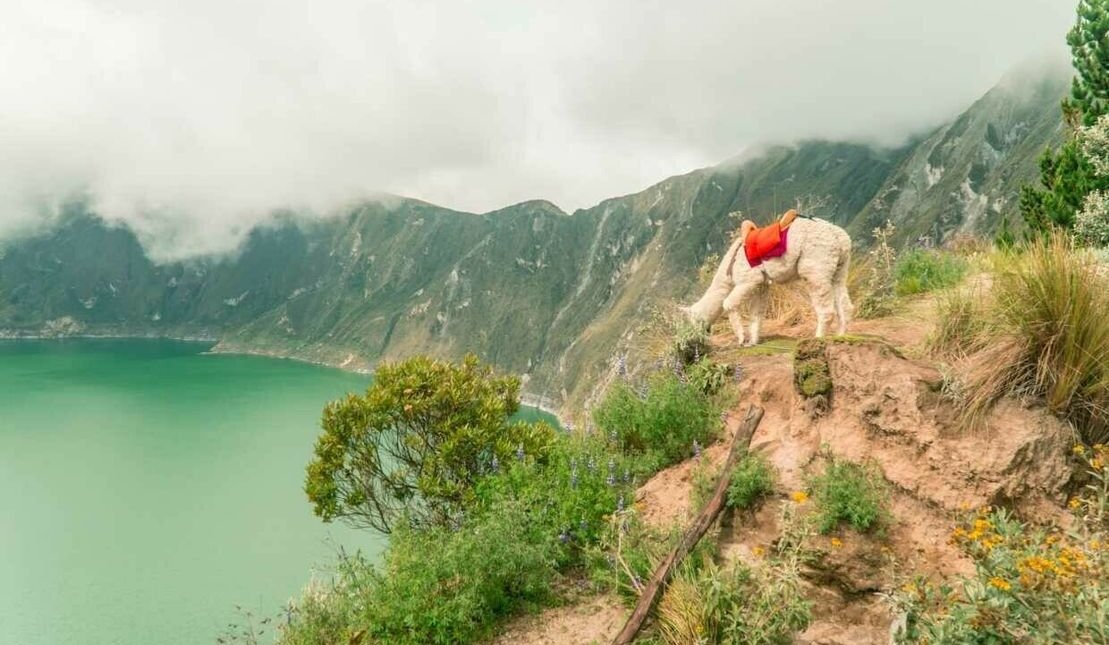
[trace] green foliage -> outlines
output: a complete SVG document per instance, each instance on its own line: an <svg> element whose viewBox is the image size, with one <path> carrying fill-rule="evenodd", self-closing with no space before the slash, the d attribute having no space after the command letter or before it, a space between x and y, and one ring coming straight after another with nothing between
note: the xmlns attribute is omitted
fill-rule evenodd
<svg viewBox="0 0 1109 645"><path fill-rule="evenodd" d="M418 531L399 525L390 537L390 547L379 570L358 557L344 562L327 592L306 594L298 608L298 619L285 630L282 644L313 644L345 642L363 629L370 642L406 645L469 643L489 635L493 626L504 617L549 598L561 547L556 536L545 532L541 523L533 522L525 505L506 503L487 510L455 530L440 528Z"/></svg>
<svg viewBox="0 0 1109 645"><path fill-rule="evenodd" d="M1076 23L1068 35L1067 41L1071 48L1073 64L1077 73L1073 81L1071 97L1063 102L1063 110L1073 131L1057 152L1045 149L1040 163L1041 187L1023 186L1020 198L1021 211L1030 232L1041 235L1057 228L1068 230L1074 226L1076 214L1082 209L1087 195L1094 191L1109 189L1109 176L1097 172L1085 154L1073 127L1080 124L1090 126L1096 123L1099 117L1109 112L1109 42L1105 38L1109 20L1109 4L1104 0L1080 0Z"/></svg>
<svg viewBox="0 0 1109 645"><path fill-rule="evenodd" d="M322 423L323 432L316 441L315 457L308 467L305 489L317 515L327 521L340 517L357 526L371 527L388 534L402 514L411 525L419 527L445 526L472 501L474 483L492 469L495 462L507 462L521 446L528 454L542 458L553 440L553 429L543 423L530 424L508 421L518 409L519 380L514 377L497 376L471 355L457 365L420 356L379 367L372 385L363 396L353 395L325 406Z"/></svg>
<svg viewBox="0 0 1109 645"><path fill-rule="evenodd" d="M703 358L688 368L687 377L690 384L705 395L711 396L720 391L727 382L732 369L727 365L719 363L708 358Z"/></svg>
<svg viewBox="0 0 1109 645"><path fill-rule="evenodd" d="M967 262L955 254L933 250L915 249L902 254L897 260L894 270L895 291L898 296L913 295L950 287L959 283L967 272Z"/></svg>
<svg viewBox="0 0 1109 645"><path fill-rule="evenodd" d="M1083 124L1092 125L1100 116L1109 113L1109 41L1109 3L1104 0L1079 0L1076 23L1068 34L1067 41L1072 53L1072 62L1077 73L1073 80L1071 98L1064 102L1064 111L1080 117Z"/></svg>
<svg viewBox="0 0 1109 645"><path fill-rule="evenodd" d="M690 365L698 362L707 355L709 348L707 331L701 325L683 317L676 324L670 352L682 365Z"/></svg>
<svg viewBox="0 0 1109 645"><path fill-rule="evenodd" d="M956 586L936 586L921 578L903 588L895 600L908 617L904 631L897 636L900 643L1031 643L1056 644L1109 642L1109 578L1104 573L1109 565L1105 519L1109 450L1082 447L1094 482L1083 496L1072 499L1070 505L1075 517L1066 533L1021 522L1007 511L984 508L963 520L950 537L975 561L975 574Z"/></svg>
<svg viewBox="0 0 1109 645"><path fill-rule="evenodd" d="M763 456L755 454L748 454L743 457L735 467L730 477L730 482L727 495L727 506L731 508L750 509L759 501L773 492L775 481L775 474L773 468Z"/></svg>
<svg viewBox="0 0 1109 645"><path fill-rule="evenodd" d="M694 385L672 373L659 373L648 380L642 396L629 383L619 382L614 384L594 412L594 420L605 433L614 433L623 448L635 454L645 455L647 463L656 468L678 462L692 455L694 443L705 445L714 438L719 425L718 410L710 398Z"/></svg>
<svg viewBox="0 0 1109 645"><path fill-rule="evenodd" d="M888 493L882 473L872 464L866 466L830 457L824 472L810 481L811 494L816 504L818 526L821 533L826 534L832 531L842 522L846 522L859 532L865 532L876 527L888 517Z"/></svg>
<svg viewBox="0 0 1109 645"><path fill-rule="evenodd" d="M1109 354L1109 280L1092 255L1075 249L1066 237L1058 235L1036 241L1020 253L1000 256L993 285L980 304L966 303L964 310L951 313L968 318L977 314L979 322L941 322L945 346L967 348L965 384L968 400L963 411L964 421L971 428L980 426L997 399L1008 394L1040 396L1050 411L1072 422L1083 438L1091 444L1109 441L1109 365L1104 358Z"/></svg>
<svg viewBox="0 0 1109 645"><path fill-rule="evenodd" d="M598 433L578 434L562 434L543 463L527 458L507 464L497 476L484 478L476 490L480 508L493 508L510 503L519 504L530 510L532 519L546 535L559 536L566 550L559 562L564 565L576 564L582 548L595 543L605 530L605 517L612 514L622 503L630 504L634 496L635 473L641 469L639 462L621 451L617 442Z"/></svg>

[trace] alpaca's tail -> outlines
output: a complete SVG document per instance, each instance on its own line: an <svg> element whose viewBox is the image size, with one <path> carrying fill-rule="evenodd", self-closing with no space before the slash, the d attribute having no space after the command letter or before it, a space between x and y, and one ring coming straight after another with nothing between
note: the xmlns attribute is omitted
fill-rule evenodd
<svg viewBox="0 0 1109 645"><path fill-rule="evenodd" d="M851 252L849 242L841 255L832 279L835 311L837 317L839 334L844 335L853 314L854 308L849 295L847 286Z"/></svg>

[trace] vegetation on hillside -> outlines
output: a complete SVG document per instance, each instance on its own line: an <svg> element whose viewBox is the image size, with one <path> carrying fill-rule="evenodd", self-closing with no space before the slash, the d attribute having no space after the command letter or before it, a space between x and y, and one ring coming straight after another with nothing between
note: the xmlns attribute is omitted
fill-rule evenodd
<svg viewBox="0 0 1109 645"><path fill-rule="evenodd" d="M994 403L1003 395L1040 398L1052 412L1072 422L1087 442L1100 443L1109 439L1109 320L1109 276L1092 255L1074 248L1067 238L1059 234L1034 242L1026 248L998 255L989 290L955 293L940 300L939 323L931 343L935 349L954 358L964 375L956 386L968 426L979 426Z"/></svg>
<svg viewBox="0 0 1109 645"><path fill-rule="evenodd" d="M473 502L475 484L519 453L546 460L555 431L545 423L511 422L519 406L519 381L516 377L496 376L472 354L456 365L423 357L379 366L373 383L364 396L353 395L326 405L321 423L323 430L315 444L315 457L308 467L305 488L316 514L326 521L339 518L389 534L398 522L420 528L450 526Z"/></svg>
<svg viewBox="0 0 1109 645"><path fill-rule="evenodd" d="M1077 213L1096 204L1089 202L1089 196L1109 189L1109 175L1099 173L1084 150L1082 126L1094 126L1109 110L1109 76L1106 72L1106 62L1109 58L1109 0L1081 0L1078 6L1076 23L1067 37L1076 73L1069 98L1064 101L1062 107L1068 129L1067 140L1056 150L1046 149L1040 161L1040 187L1024 186L1020 199L1021 212L1030 231L1035 234L1042 234L1057 229L1069 230L1075 227Z"/></svg>
<svg viewBox="0 0 1109 645"><path fill-rule="evenodd" d="M1101 445L1092 446L1076 445L1075 452L1088 468L1089 484L1068 503L1074 520L1069 530L1037 526L1019 519L1005 509L982 508L963 519L950 536L975 562L975 575L959 584L935 584L919 578L905 585L896 599L909 618L899 640L911 643L1109 643L1109 510L1109 449Z"/></svg>
<svg viewBox="0 0 1109 645"><path fill-rule="evenodd" d="M293 606L291 619L282 631L281 642L300 645L343 642L359 635L374 643L467 643L488 636L501 620L523 610L557 601L568 578L635 592L638 579L649 575L654 555L669 539L638 526L631 508L634 486L661 466L690 456L713 438L720 424L719 394L691 381L683 365L633 378L624 374L584 426L555 433L542 424L509 424L516 380L496 375L472 358L455 365L419 357L387 366L364 397L353 397L328 405L315 461L309 467L309 495L330 516L363 520L368 508L379 530L393 531L380 566L357 556L343 556L331 581L313 584ZM405 445L404 462L381 451ZM390 506L370 502L375 496L389 499Z"/></svg>

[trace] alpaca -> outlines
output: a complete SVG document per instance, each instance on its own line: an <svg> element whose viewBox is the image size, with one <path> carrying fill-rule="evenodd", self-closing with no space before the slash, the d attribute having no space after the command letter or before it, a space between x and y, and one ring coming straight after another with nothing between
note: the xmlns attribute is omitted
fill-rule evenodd
<svg viewBox="0 0 1109 645"><path fill-rule="evenodd" d="M732 327L740 343L745 344L742 305L749 305L750 320L748 345L758 345L761 321L765 309L769 284L784 283L800 278L806 281L811 302L817 318L815 337L824 337L826 324L834 312L838 321L838 335L845 333L853 308L846 286L851 250L851 239L843 229L824 220L801 218L789 225L787 250L781 256L767 259L755 267L750 266L744 253L744 235L737 236L724 257L710 285L701 299L689 307L682 308L687 317L707 329L723 312L727 312Z"/></svg>

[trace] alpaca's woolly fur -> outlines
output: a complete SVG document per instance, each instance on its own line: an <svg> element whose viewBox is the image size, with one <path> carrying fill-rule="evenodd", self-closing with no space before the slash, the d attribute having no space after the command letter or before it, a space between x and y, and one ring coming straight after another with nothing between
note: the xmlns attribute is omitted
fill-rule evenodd
<svg viewBox="0 0 1109 645"><path fill-rule="evenodd" d="M817 321L815 337L823 337L826 325L834 313L837 318L839 335L845 334L853 308L847 290L847 279L851 250L851 239L843 229L824 220L799 218L790 227L786 253L779 257L766 260L757 267L751 267L744 254L742 236L737 236L724 256L711 284L701 299L683 310L690 319L708 327L725 311L740 343L744 345L743 310L747 309L750 317L748 345L758 344L761 320L765 309L768 289L771 283L786 283L798 278L805 280Z"/></svg>

